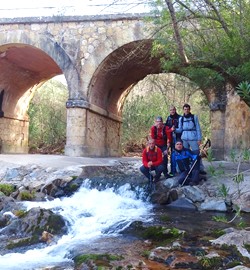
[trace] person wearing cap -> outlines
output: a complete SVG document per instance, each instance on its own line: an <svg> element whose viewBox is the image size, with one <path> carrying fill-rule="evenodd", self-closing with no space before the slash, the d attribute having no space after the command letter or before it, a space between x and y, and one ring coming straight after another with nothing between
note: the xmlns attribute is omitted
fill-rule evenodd
<svg viewBox="0 0 250 270"><path fill-rule="evenodd" d="M199 155L195 154L189 149L184 148L183 146L183 142L181 139L177 139L175 144L175 148L172 154L173 170L174 175L178 175L178 181L180 185L195 185L199 184L200 180L199 175L200 159ZM196 161L195 165L192 171L187 179L186 178L189 172L192 165ZM186 180L184 184L184 182L185 178Z"/></svg>
<svg viewBox="0 0 250 270"><path fill-rule="evenodd" d="M163 154L163 161L164 169L163 173L166 178L172 177L168 174L168 147L170 147L171 143L171 134L172 130L168 127L163 124L163 120L161 116L157 116L155 119L155 123L152 127L151 125L150 134L151 138L155 140L155 145L160 148Z"/></svg>
<svg viewBox="0 0 250 270"><path fill-rule="evenodd" d="M153 178L153 182L156 182L160 180L161 175L164 170L163 160L162 156L162 152L160 148L155 145L155 140L151 138L148 141L148 146L143 150L142 157L142 161L143 165L140 167L140 171L144 174L149 181L151 176L152 178L151 171L155 170L155 177Z"/></svg>

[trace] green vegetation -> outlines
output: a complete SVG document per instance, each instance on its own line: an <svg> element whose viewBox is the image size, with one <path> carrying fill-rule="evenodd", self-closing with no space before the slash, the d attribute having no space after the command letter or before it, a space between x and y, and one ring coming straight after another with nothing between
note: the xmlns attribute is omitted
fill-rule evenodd
<svg viewBox="0 0 250 270"><path fill-rule="evenodd" d="M79 255L74 258L74 263L75 261L76 266L79 266L83 263L90 263L92 260L98 268L96 269L111 269L105 267L110 267L109 262L109 261L113 261L117 260L118 261L123 259L123 257L118 255L106 254L82 254L84 255Z"/></svg>
<svg viewBox="0 0 250 270"><path fill-rule="evenodd" d="M30 193L29 191L23 190L25 191L21 191L20 194L20 199L23 201L31 201L33 200L35 196L34 193Z"/></svg>
<svg viewBox="0 0 250 270"><path fill-rule="evenodd" d="M248 38L250 30L249 21L250 9L248 0L236 1L204 1L198 0L194 2L185 0L176 2L159 0L155 2L154 16L152 20L156 28L154 38L153 55L160 56L163 67L167 72L174 71L190 79L202 89L208 91L215 88L218 93L230 83L249 107L250 105L250 88L249 84L250 78L250 47Z"/></svg>
<svg viewBox="0 0 250 270"><path fill-rule="evenodd" d="M13 191L14 193L15 187L13 185L9 184L0 184L0 192L4 193L4 195L9 196Z"/></svg>
<svg viewBox="0 0 250 270"><path fill-rule="evenodd" d="M66 108L65 104L68 97L68 92L66 87L61 83L55 80L50 80L39 88L35 93L29 107L28 114L30 119L29 130L29 147L31 152L54 153L52 152L60 153L64 147L66 135Z"/></svg>

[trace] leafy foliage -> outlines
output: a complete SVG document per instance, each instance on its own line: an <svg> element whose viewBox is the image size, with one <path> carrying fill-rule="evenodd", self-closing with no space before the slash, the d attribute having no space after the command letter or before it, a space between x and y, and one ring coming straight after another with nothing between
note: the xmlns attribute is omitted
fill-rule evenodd
<svg viewBox="0 0 250 270"><path fill-rule="evenodd" d="M184 0L175 2L171 1L157 0L154 7L152 14L158 16L152 16L154 24L156 28L154 37L155 41L153 45L152 53L161 57L162 65L167 72L175 71L189 78L202 88L214 88L218 89L228 81L234 87L238 86L238 92L246 103L250 106L250 93L245 82L250 81L250 45L249 40L250 28L250 24L248 19L250 15L250 8L249 1L245 0L237 1L215 1L211 0L205 1L200 0L194 1ZM175 25L173 17L177 18ZM172 4L173 9L169 8Z"/></svg>
<svg viewBox="0 0 250 270"><path fill-rule="evenodd" d="M246 102L250 107L250 83L246 81L244 81L240 83L236 88L236 90L239 96L246 101Z"/></svg>
<svg viewBox="0 0 250 270"><path fill-rule="evenodd" d="M65 104L67 99L68 93L66 87L61 83L57 81L53 80L48 82L39 88L35 94L30 104L28 112L30 118L29 135L29 142L30 148L34 148L36 149L48 146L54 146L57 144L63 143L64 144L66 136L66 108Z"/></svg>

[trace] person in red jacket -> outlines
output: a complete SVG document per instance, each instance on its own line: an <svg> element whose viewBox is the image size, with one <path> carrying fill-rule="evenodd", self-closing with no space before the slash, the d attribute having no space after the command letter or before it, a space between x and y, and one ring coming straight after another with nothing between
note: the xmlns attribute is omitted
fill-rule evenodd
<svg viewBox="0 0 250 270"><path fill-rule="evenodd" d="M163 173L166 178L169 178L170 176L168 173L168 146L169 148L172 142L172 135L171 137L172 130L171 128L163 124L163 120L161 116L157 116L155 120L155 124L151 127L150 132L151 138L155 140L155 145L161 149L163 154L163 159L164 169Z"/></svg>
<svg viewBox="0 0 250 270"><path fill-rule="evenodd" d="M148 141L148 146L143 150L142 157L142 161L143 165L140 167L140 171L146 176L149 181L151 176L150 174L152 170L155 170L155 176L153 180L155 182L159 181L161 175L164 170L163 160L162 156L162 152L160 148L155 145L155 140L151 138Z"/></svg>

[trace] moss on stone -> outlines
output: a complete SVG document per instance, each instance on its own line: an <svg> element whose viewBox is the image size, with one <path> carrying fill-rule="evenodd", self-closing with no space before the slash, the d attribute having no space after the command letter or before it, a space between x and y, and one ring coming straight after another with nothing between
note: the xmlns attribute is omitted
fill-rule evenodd
<svg viewBox="0 0 250 270"><path fill-rule="evenodd" d="M83 263L87 263L91 261L94 261L99 270L100 268L98 267L110 267L110 266L109 262L117 260L118 261L123 259L123 257L119 255L105 254L81 254L83 255L79 255L74 258L74 261L77 267Z"/></svg>

